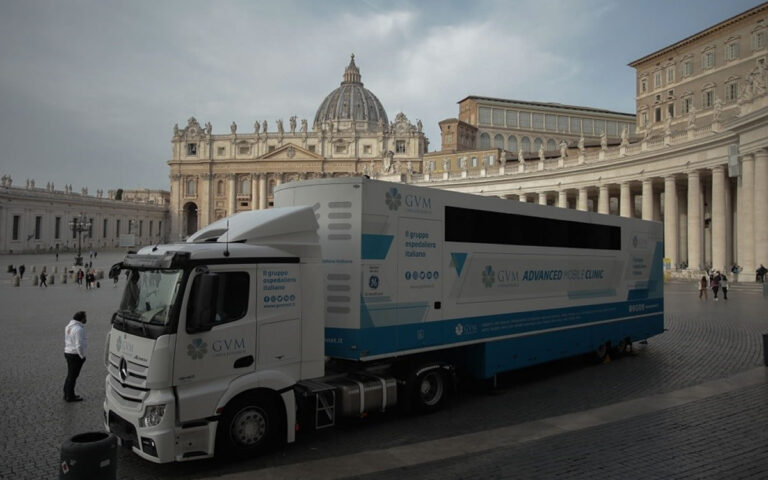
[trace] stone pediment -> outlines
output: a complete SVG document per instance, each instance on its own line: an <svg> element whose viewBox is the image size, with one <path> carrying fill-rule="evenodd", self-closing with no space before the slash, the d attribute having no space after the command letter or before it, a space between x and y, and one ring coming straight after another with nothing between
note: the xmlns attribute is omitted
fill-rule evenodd
<svg viewBox="0 0 768 480"><path fill-rule="evenodd" d="M287 143L273 151L265 154L260 157L261 159L289 161L316 160L323 160L322 156L312 152L300 146L291 143Z"/></svg>
<svg viewBox="0 0 768 480"><path fill-rule="evenodd" d="M260 159L265 160L297 161L316 160L318 161L323 160L323 157L315 153L309 151L297 145L288 143L271 152L269 152L261 156Z"/></svg>

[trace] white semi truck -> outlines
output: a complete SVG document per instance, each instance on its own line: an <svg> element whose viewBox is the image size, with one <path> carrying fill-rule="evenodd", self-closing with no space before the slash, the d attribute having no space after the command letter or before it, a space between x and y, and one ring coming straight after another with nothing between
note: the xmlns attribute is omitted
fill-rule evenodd
<svg viewBox="0 0 768 480"><path fill-rule="evenodd" d="M113 267L110 276L127 270L128 280L120 307L113 317L106 350L105 426L142 457L153 462L185 461L222 454L250 455L281 442L294 442L296 432L331 427L340 418L388 410L400 404L424 411L440 408L457 378L492 379L497 373L588 352L605 353L663 332L662 230L659 223L358 178L336 178L283 184L275 190L275 209L239 213L206 226L182 243L145 247Z"/></svg>

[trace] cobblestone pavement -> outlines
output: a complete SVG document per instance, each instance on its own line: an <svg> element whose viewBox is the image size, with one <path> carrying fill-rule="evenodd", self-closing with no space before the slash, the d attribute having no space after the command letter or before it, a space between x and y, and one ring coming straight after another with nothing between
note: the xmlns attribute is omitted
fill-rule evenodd
<svg viewBox="0 0 768 480"><path fill-rule="evenodd" d="M733 375L762 365L762 333L768 333L768 302L755 285L732 285L728 302L698 302L693 283L670 283L666 289L666 333L636 347L633 355L594 367L579 357L503 376L500 390L491 396L474 388L460 392L448 408L431 416L409 417L394 413L343 423L334 429L303 436L280 452L243 462L225 463L215 460L157 466L122 450L119 454L119 478L134 479L173 478L206 478L298 463L429 441L587 410L635 398L668 392ZM0 324L4 333L0 338L4 360L0 365L0 402L8 412L0 420L0 478L52 478L57 476L59 445L72 434L102 429L102 405L105 371L103 364L104 343L111 314L119 301L121 290L104 281L101 288L89 291L57 279L48 290L31 286L30 265L53 267L52 256L0 256L0 265L26 263L27 271L22 287L12 287L9 274L0 274ZM765 463L768 427L765 386L760 385L609 425L589 428L511 449L490 450L479 455L373 474L385 478L397 476L460 478L506 477L519 470L518 478L575 478L601 472L610 479L623 467L627 477L734 478L768 477ZM79 404L66 404L61 398L66 368L63 356L63 328L77 309L88 310L89 355L76 390L87 399ZM120 254L99 253L94 266L104 269L121 258ZM715 458L730 468L731 475L719 476Z"/></svg>

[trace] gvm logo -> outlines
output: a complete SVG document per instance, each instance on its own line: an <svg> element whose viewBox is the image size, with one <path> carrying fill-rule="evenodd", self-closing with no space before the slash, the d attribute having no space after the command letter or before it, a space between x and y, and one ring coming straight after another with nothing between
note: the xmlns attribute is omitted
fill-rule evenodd
<svg viewBox="0 0 768 480"><path fill-rule="evenodd" d="M431 209L431 198L423 197L416 195L409 194L405 196L405 205L410 208Z"/></svg>

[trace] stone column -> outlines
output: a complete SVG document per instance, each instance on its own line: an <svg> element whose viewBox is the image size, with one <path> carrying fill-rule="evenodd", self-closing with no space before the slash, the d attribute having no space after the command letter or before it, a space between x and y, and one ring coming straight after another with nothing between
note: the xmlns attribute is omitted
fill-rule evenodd
<svg viewBox="0 0 768 480"><path fill-rule="evenodd" d="M701 202L701 192L700 175L699 171L692 171L688 173L688 199L687 203L688 213L688 270L699 271L703 268L702 261L703 225Z"/></svg>
<svg viewBox="0 0 768 480"><path fill-rule="evenodd" d="M678 205L676 180L674 175L665 177L664 204L664 229L665 257L670 259L672 270L677 270L678 260L678 216L677 207Z"/></svg>
<svg viewBox="0 0 768 480"><path fill-rule="evenodd" d="M258 184L259 174L251 174L251 210L256 210L259 208L258 203Z"/></svg>
<svg viewBox="0 0 768 480"><path fill-rule="evenodd" d="M267 209L267 181L266 174L259 174L258 184L259 194L259 209Z"/></svg>
<svg viewBox="0 0 768 480"><path fill-rule="evenodd" d="M726 235L725 196L725 167L721 165L712 168L712 267L722 272L726 272Z"/></svg>
<svg viewBox="0 0 768 480"><path fill-rule="evenodd" d="M539 193L538 194L538 204L546 206L547 204L547 193L545 192L541 192Z"/></svg>
<svg viewBox="0 0 768 480"><path fill-rule="evenodd" d="M567 197L567 191L565 190L560 190L558 193L558 207L563 208L568 208Z"/></svg>
<svg viewBox="0 0 768 480"><path fill-rule="evenodd" d="M588 202L587 187L579 187L578 191L577 210L583 211L587 211L588 207Z"/></svg>
<svg viewBox="0 0 768 480"><path fill-rule="evenodd" d="M212 222L213 200L212 196L214 180L213 174L208 173L200 175L200 183L198 195L199 200L198 211L198 228L203 228Z"/></svg>
<svg viewBox="0 0 768 480"><path fill-rule="evenodd" d="M630 182L622 182L620 186L620 216L625 217L632 218L632 206L630 186Z"/></svg>
<svg viewBox="0 0 768 480"><path fill-rule="evenodd" d="M653 190L652 179L643 179L642 186L642 220L653 220Z"/></svg>
<svg viewBox="0 0 768 480"><path fill-rule="evenodd" d="M609 214L609 192L608 185L602 185L599 187L598 206L598 213L605 214Z"/></svg>
<svg viewBox="0 0 768 480"><path fill-rule="evenodd" d="M755 265L768 265L768 153L764 148L755 153L754 168L755 181L754 182L754 223Z"/></svg>
<svg viewBox="0 0 768 480"><path fill-rule="evenodd" d="M756 268L755 249L755 227L754 223L756 219L754 207L755 157L751 154L743 156L741 174L738 186L738 220L739 230L738 263L743 268L742 273L738 278L742 281L753 281Z"/></svg>
<svg viewBox="0 0 768 480"><path fill-rule="evenodd" d="M228 184L228 209L227 216L230 216L234 214L236 210L236 174L230 174L227 176Z"/></svg>

